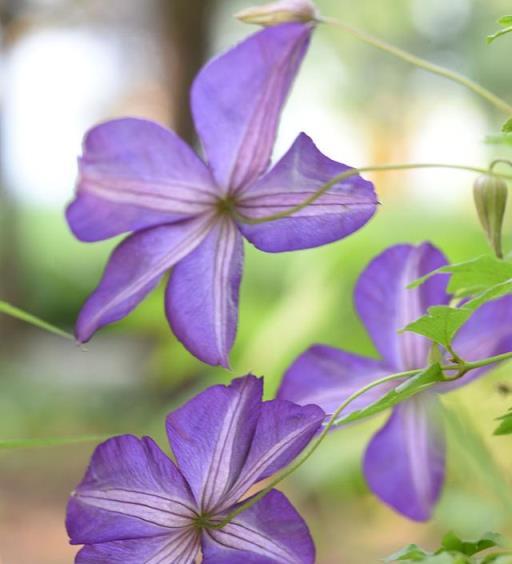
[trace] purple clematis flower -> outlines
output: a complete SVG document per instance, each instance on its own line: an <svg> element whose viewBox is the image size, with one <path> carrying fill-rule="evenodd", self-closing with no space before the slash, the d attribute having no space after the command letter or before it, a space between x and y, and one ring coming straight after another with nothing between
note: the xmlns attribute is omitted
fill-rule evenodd
<svg viewBox="0 0 512 564"><path fill-rule="evenodd" d="M425 313L428 307L450 302L446 290L447 275L435 275L418 289L405 289L409 283L445 264L446 260L442 253L430 244L425 243L419 246L401 245L391 247L371 262L358 281L355 292L355 306L382 359L376 360L322 345L313 346L300 356L285 374L278 396L300 404L315 403L330 415L351 394L363 386L388 374L427 367L431 343L425 337L407 332L399 335L399 330ZM456 382L439 384L435 388L421 393L394 408L386 424L371 440L364 457L364 474L371 489L381 500L408 518L419 521L428 520L440 496L445 474L445 442L439 394L462 386L485 372L486 368L473 371ZM483 305L454 338L454 349L464 360L475 360L512 350L512 296ZM359 409L377 400L397 384L388 383L372 389L351 404L345 413Z"/></svg>
<svg viewBox="0 0 512 564"><path fill-rule="evenodd" d="M301 407L285 400L262 401L263 380L250 375L233 381L230 386L213 386L167 416L167 434L176 459L176 464L148 437L141 439L128 435L112 438L97 447L84 478L70 499L67 512L67 528L72 544L85 544L76 557L77 564L187 564L195 562L200 550L205 564L314 564L315 549L306 524L283 494L274 489L220 530L212 528L210 524L220 521L233 510L253 485L285 467L304 449L321 426L325 415L319 407L313 405Z"/></svg>
<svg viewBox="0 0 512 564"><path fill-rule="evenodd" d="M256 219L284 211L302 202L329 180L349 168L322 155L309 137L302 133L285 156L271 170L267 170L281 110L307 48L313 28L312 24L288 23L260 31L209 64L199 74L190 93L193 115L206 157L207 165L174 133L150 121L138 119L119 119L94 127L85 138L76 198L66 211L69 224L77 239L92 242L133 231L113 252L99 285L84 305L76 325L77 340L85 343L100 327L122 319L139 304L173 266L166 293L166 315L176 336L192 354L208 364L229 366L228 354L235 340L243 259L243 236L262 251L277 252L305 249L337 241L362 227L376 211L376 198L372 184L357 176L338 184L312 205L284 219L256 225L237 222L236 213Z"/></svg>

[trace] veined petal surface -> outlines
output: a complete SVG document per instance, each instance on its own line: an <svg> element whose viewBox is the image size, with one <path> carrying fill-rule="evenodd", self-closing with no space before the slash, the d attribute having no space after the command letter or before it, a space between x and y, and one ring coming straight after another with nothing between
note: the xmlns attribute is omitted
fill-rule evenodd
<svg viewBox="0 0 512 564"><path fill-rule="evenodd" d="M243 242L235 223L228 218L220 218L215 224L206 238L192 253L178 263L171 274L166 293L166 309L167 317L175 335L194 356L209 364L229 367L229 353L235 340L238 318L239 289L241 281L243 264Z"/></svg>
<svg viewBox="0 0 512 564"><path fill-rule="evenodd" d="M163 535L146 539L126 540L116 541L86 546L79 552L75 560L76 564L194 564L200 548L200 537L196 530L188 530L174 533L170 535Z"/></svg>
<svg viewBox="0 0 512 564"><path fill-rule="evenodd" d="M232 522L222 529L208 531L203 534L202 544L204 564L239 564L243 562L249 564L313 564L315 560L315 548L306 524L283 494L275 490L271 491L254 505L240 514Z"/></svg>
<svg viewBox="0 0 512 564"><path fill-rule="evenodd" d="M71 497L68 505L66 525L72 544L93 544L114 541L180 534L190 529L195 512L194 501L187 484L173 463L150 438L139 439L133 436L127 435L109 439L96 448L85 476Z"/></svg>
<svg viewBox="0 0 512 564"><path fill-rule="evenodd" d="M113 251L99 285L85 303L78 318L75 331L78 341L83 342L89 340L95 331L107 324L120 320L133 310L158 283L163 274L175 264L192 252L206 237L212 225L210 216L203 216L198 218L174 224L155 227L129 236Z"/></svg>
<svg viewBox="0 0 512 564"><path fill-rule="evenodd" d="M209 165L220 189L225 194L232 193L256 179L267 168L273 146L281 110L307 48L313 28L310 24L288 23L260 31L206 65L195 80L191 94L192 108L197 130L202 141Z"/></svg>
<svg viewBox="0 0 512 564"><path fill-rule="evenodd" d="M364 459L364 474L372 491L384 502L400 513L413 520L425 521L431 518L433 509L440 496L445 474L445 439L441 407L438 397L433 392L424 392L396 407L385 426L373 437L367 449Z"/></svg>
<svg viewBox="0 0 512 564"><path fill-rule="evenodd" d="M368 222L376 211L377 200L373 185L359 176L353 176L336 184L322 196L301 210L285 218L254 225L240 221L240 229L249 241L262 251L273 252L290 251L320 246L343 238L357 230ZM237 211L243 215L252 219L257 219L281 213L301 204L314 194L325 184L341 173L348 171L350 167L327 158L318 150L311 139L305 134L301 134L286 155L277 163L273 169L255 183L245 188L241 193L237 201Z"/></svg>
<svg viewBox="0 0 512 564"><path fill-rule="evenodd" d="M67 217L70 227L77 238L84 241L96 241L117 235L187 218L203 213L212 207L215 201L216 189L208 169L195 153L173 132L151 121L132 118L124 118L103 123L90 130L86 136L83 144L84 152L79 161L80 174L77 189L77 196L67 210Z"/></svg>
<svg viewBox="0 0 512 564"><path fill-rule="evenodd" d="M180 469L192 489L198 506L206 513L219 506L238 478L245 463L260 413L263 387L261 380L253 376L247 376L233 381L230 386L212 386L170 414L167 419L167 430L170 444Z"/></svg>
<svg viewBox="0 0 512 564"><path fill-rule="evenodd" d="M263 403L246 461L237 480L222 501L223 509L237 502L250 488L254 484L272 475L290 464L305 448L318 431L325 417L324 413L317 405L300 406L288 401L279 399Z"/></svg>

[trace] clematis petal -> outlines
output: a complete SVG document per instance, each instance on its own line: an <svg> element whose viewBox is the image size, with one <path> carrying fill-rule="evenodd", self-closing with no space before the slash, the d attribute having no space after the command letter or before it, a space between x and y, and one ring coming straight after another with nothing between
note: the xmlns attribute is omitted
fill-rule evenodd
<svg viewBox="0 0 512 564"><path fill-rule="evenodd" d="M180 534L189 529L195 513L194 501L185 481L173 463L150 438L139 439L128 434L107 440L96 448L84 478L70 499L67 510L66 526L72 544L91 544L122 540Z"/></svg>
<svg viewBox="0 0 512 564"><path fill-rule="evenodd" d="M193 115L210 167L219 186L224 193L233 192L256 179L268 166L281 110L308 45L313 28L310 24L290 23L266 29L253 35L226 53L210 62L199 74L193 86L191 96Z"/></svg>
<svg viewBox="0 0 512 564"><path fill-rule="evenodd" d="M234 380L230 386L212 386L169 415L167 419L167 430L170 443L180 469L190 485L198 504L203 512L208 512L217 505L239 476L246 459L260 412L263 385L262 380L250 375L242 378Z"/></svg>
<svg viewBox="0 0 512 564"><path fill-rule="evenodd" d="M141 119L127 118L107 122L97 126L86 135L84 142L84 153L79 162L80 174L76 197L67 210L68 223L77 238L84 241L95 241L107 238L126 232L135 231L197 215L210 209L215 199L215 188L208 169L195 153L178 137L171 131L153 122Z"/></svg>
<svg viewBox="0 0 512 564"><path fill-rule="evenodd" d="M300 405L313 404L320 406L328 415L332 415L341 404L353 393L365 385L389 374L389 368L382 362L349 353L327 346L315 345L298 357L285 374L277 398L290 400ZM351 403L343 413L347 415L372 403L379 399L397 383L387 383L371 389Z"/></svg>
<svg viewBox="0 0 512 564"><path fill-rule="evenodd" d="M77 322L75 332L78 340L83 343L90 339L94 332L103 326L121 319L131 312L156 285L167 270L190 253L203 241L212 225L210 216L201 217L172 225L159 226L129 236L115 249L111 256L99 285L84 304Z"/></svg>
<svg viewBox="0 0 512 564"><path fill-rule="evenodd" d="M320 428L325 416L324 412L316 405L309 405L302 407L285 400L275 400L263 403L258 421L247 458L238 478L233 486L223 499L222 504L223 509L237 502L249 489L252 485L270 476L286 466L303 451Z"/></svg>
<svg viewBox="0 0 512 564"><path fill-rule="evenodd" d="M197 249L176 265L170 278L166 294L166 311L169 322L176 336L192 354L204 362L213 365L229 366L229 353L235 340L238 318L238 303L243 261L243 241L234 223L227 219L221 219L211 230L209 234Z"/></svg>
<svg viewBox="0 0 512 564"><path fill-rule="evenodd" d="M425 392L395 408L389 420L370 442L364 458L364 474L372 491L384 502L408 518L418 521L425 521L430 519L434 507L440 496L445 476L445 442L441 406L436 395L430 392Z"/></svg>
<svg viewBox="0 0 512 564"><path fill-rule="evenodd" d="M376 211L377 201L373 185L359 176L354 176L338 183L320 198L300 211L282 219L255 225L240 222L240 229L250 242L263 251L272 252L290 251L320 246L343 238L357 230L367 223ZM266 217L286 211L303 202L336 176L351 169L347 166L333 161L322 154L307 135L301 134L288 152L275 166L272 170L254 184L243 190L237 201L237 211L243 215L255 219Z"/></svg>
<svg viewBox="0 0 512 564"><path fill-rule="evenodd" d="M200 548L200 542L198 533L192 529L168 535L144 539L115 541L86 546L77 554L76 564L142 564L164 564L168 563L179 564L194 564Z"/></svg>
<svg viewBox="0 0 512 564"><path fill-rule="evenodd" d="M202 545L204 564L238 564L242 562L249 564L313 564L315 560L315 548L306 524L284 495L276 490L272 490L253 506L242 513L225 527L219 530L210 530L203 533Z"/></svg>
<svg viewBox="0 0 512 564"><path fill-rule="evenodd" d="M466 324L462 327L456 336L453 343L454 350L465 360L474 361L512 351L512 296L507 296L498 300L489 302L476 311ZM444 383L436 388L442 393L462 386L476 379L492 369L495 365L485 367L472 371L462 378L451 383Z"/></svg>
<svg viewBox="0 0 512 564"><path fill-rule="evenodd" d="M438 275L433 277L417 289L407 289L408 284L426 274L442 266L447 262L443 254L435 247L427 242L418 246L406 245L396 245L386 250L370 263L359 279L355 291L355 302L358 313L366 327L378 351L395 371L422 368L426 364L430 344L426 338L409 332L398 334L406 325L425 313L429 306L448 303L448 297L445 291L447 275Z"/></svg>

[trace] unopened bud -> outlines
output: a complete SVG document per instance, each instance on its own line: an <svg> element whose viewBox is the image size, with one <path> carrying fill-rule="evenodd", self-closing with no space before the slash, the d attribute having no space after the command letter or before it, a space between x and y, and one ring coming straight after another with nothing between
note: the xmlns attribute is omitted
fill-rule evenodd
<svg viewBox="0 0 512 564"><path fill-rule="evenodd" d="M249 8L240 12L235 15L236 18L246 23L268 26L272 26L288 22L306 22L315 21L319 15L317 9L311 0L282 0Z"/></svg>
<svg viewBox="0 0 512 564"><path fill-rule="evenodd" d="M490 243L494 250L497 257L503 258L502 245L502 231L504 216L507 204L508 190L507 184L503 179L489 175L482 175L475 181L474 188L474 198L479 218L488 238Z"/></svg>

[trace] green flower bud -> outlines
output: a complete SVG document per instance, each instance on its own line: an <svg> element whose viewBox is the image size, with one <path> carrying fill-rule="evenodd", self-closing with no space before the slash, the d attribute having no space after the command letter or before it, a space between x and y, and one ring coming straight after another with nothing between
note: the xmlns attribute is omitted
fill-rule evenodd
<svg viewBox="0 0 512 564"><path fill-rule="evenodd" d="M502 231L504 216L507 204L508 190L507 184L503 179L487 175L482 175L475 181L474 188L474 198L479 218L491 245L494 250L497 257L503 258L502 243Z"/></svg>
<svg viewBox="0 0 512 564"><path fill-rule="evenodd" d="M249 8L236 14L235 17L246 23L255 24L266 26L272 26L287 22L306 22L315 21L318 17L318 13L317 9L311 0L280 0L280 1Z"/></svg>

